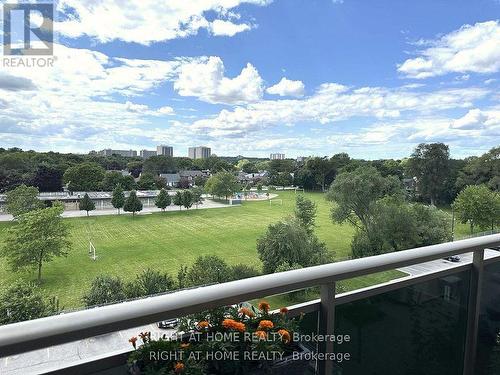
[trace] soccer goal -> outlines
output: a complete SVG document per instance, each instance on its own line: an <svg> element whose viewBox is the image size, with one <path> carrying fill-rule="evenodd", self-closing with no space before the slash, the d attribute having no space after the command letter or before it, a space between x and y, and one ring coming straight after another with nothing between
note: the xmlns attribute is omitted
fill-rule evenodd
<svg viewBox="0 0 500 375"><path fill-rule="evenodd" d="M269 200L269 201L270 206L274 205L273 204L282 206L283 201L281 200L283 199L272 199L274 200Z"/></svg>
<svg viewBox="0 0 500 375"><path fill-rule="evenodd" d="M97 257L96 256L96 251L95 247L92 242L93 241L89 241L89 255L91 259L95 261Z"/></svg>

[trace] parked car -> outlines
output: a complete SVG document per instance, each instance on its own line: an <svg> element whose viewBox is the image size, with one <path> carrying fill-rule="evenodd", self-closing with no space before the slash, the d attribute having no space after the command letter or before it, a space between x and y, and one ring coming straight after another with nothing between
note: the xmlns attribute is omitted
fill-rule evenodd
<svg viewBox="0 0 500 375"><path fill-rule="evenodd" d="M161 321L157 323L158 328L162 329L166 329L173 328L177 327L179 323L179 319L175 318L173 319L169 319Z"/></svg>
<svg viewBox="0 0 500 375"><path fill-rule="evenodd" d="M460 256L456 255L452 255L454 256L451 256L444 258L445 260L456 263L456 262L460 262Z"/></svg>

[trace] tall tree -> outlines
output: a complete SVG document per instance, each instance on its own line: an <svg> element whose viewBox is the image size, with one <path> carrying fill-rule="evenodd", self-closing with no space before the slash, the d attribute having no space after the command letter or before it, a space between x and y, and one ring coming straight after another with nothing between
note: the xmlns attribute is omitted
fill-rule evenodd
<svg viewBox="0 0 500 375"><path fill-rule="evenodd" d="M500 221L500 194L492 191L485 185L472 185L467 187L459 193L452 206L458 216L458 219L463 223L469 223L471 234L474 232L474 227L478 227L482 229L492 228Z"/></svg>
<svg viewBox="0 0 500 375"><path fill-rule="evenodd" d="M342 223L347 221L359 229L368 230L370 221L376 201L386 196L403 194L400 180L394 176L384 177L373 166L361 166L351 172L344 172L339 174L330 188L327 194L327 200L336 203L332 209L332 217L335 222Z"/></svg>
<svg viewBox="0 0 500 375"><path fill-rule="evenodd" d="M238 182L236 178L232 173L228 172L219 172L214 175L210 177L205 185L205 190L210 194L214 196L223 197L227 199L239 190L239 186Z"/></svg>
<svg viewBox="0 0 500 375"><path fill-rule="evenodd" d="M177 191L175 195L173 200L174 204L174 205L179 206L179 209L182 210L183 202L183 194L181 191Z"/></svg>
<svg viewBox="0 0 500 375"><path fill-rule="evenodd" d="M419 144L408 161L408 170L412 177L416 177L419 191L422 196L430 200L431 205L435 205L445 192L446 185L449 173L449 150L448 146L442 143L434 143L430 144Z"/></svg>
<svg viewBox="0 0 500 375"><path fill-rule="evenodd" d="M165 189L161 189L160 193L158 195L155 200L155 206L163 210L164 212L166 208L171 205L171 198L167 191Z"/></svg>
<svg viewBox="0 0 500 375"><path fill-rule="evenodd" d="M118 214L120 214L120 209L124 207L125 201L125 197L123 189L121 185L122 184L118 184L113 191L112 196L112 198L111 202L114 208L118 209Z"/></svg>
<svg viewBox="0 0 500 375"><path fill-rule="evenodd" d="M41 282L41 277L42 263L51 261L55 257L66 256L67 251L70 247L69 236L69 224L62 219L61 215L63 211L62 205L57 204L52 207L33 211L19 216L18 223L8 229L4 244L1 250L1 254L7 258L10 265L14 271L25 268L38 268L38 281Z"/></svg>
<svg viewBox="0 0 500 375"><path fill-rule="evenodd" d="M231 269L224 260L217 256L212 255L198 257L187 273L187 281L189 286L197 286L230 281L232 277Z"/></svg>
<svg viewBox="0 0 500 375"><path fill-rule="evenodd" d="M310 171L316 182L321 187L322 191L325 191L326 183L328 174L332 171L332 165L326 157L322 158L318 157L310 158L306 161L306 168Z"/></svg>
<svg viewBox="0 0 500 375"><path fill-rule="evenodd" d="M135 280L125 284L125 291L128 298L132 298L143 297L156 294L167 292L175 288L175 283L171 276L165 273L163 274L158 271L149 268L144 270L137 276Z"/></svg>
<svg viewBox="0 0 500 375"><path fill-rule="evenodd" d="M183 206L187 209L191 208L193 204L193 196L190 190L184 190L182 194L182 198Z"/></svg>
<svg viewBox="0 0 500 375"><path fill-rule="evenodd" d="M192 189L193 202L196 206L197 209L198 207L199 206L197 205L202 204L203 200L203 196L202 198L203 192L203 188L199 187L196 187Z"/></svg>
<svg viewBox="0 0 500 375"><path fill-rule="evenodd" d="M100 190L102 182L105 176L105 171L103 167L95 163L86 162L74 166L67 169L63 177L64 182L67 183L70 191L96 191Z"/></svg>
<svg viewBox="0 0 500 375"><path fill-rule="evenodd" d="M79 210L84 211L86 211L87 215L88 217L89 215L89 211L91 211L95 210L95 204L86 192L84 196L80 201L79 204Z"/></svg>
<svg viewBox="0 0 500 375"><path fill-rule="evenodd" d="M38 198L39 190L35 187L29 187L23 184L12 190L7 193L6 200L6 211L15 217L42 208L43 204Z"/></svg>
<svg viewBox="0 0 500 375"><path fill-rule="evenodd" d="M456 183L457 188L461 190L469 185L477 185L486 184L491 190L500 191L500 146L492 149L480 157L471 157L466 160L466 164L462 170L459 173Z"/></svg>
<svg viewBox="0 0 500 375"><path fill-rule="evenodd" d="M133 216L135 216L135 213L138 212L142 211L143 207L141 200L137 197L137 193L135 191L131 191L129 196L126 200L124 206L124 211L128 212L132 212Z"/></svg>
<svg viewBox="0 0 500 375"><path fill-rule="evenodd" d="M296 204L294 213L296 218L306 230L310 233L314 232L315 221L317 210L316 204L311 200L302 195L297 195L296 200Z"/></svg>

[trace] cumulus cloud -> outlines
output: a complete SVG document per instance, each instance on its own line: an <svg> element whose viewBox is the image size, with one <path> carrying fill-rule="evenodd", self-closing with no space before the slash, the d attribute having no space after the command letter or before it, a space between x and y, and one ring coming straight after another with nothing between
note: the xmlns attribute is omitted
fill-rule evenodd
<svg viewBox="0 0 500 375"><path fill-rule="evenodd" d="M1 72L0 73L0 89L8 91L28 91L35 90L36 87L31 80L23 77L15 76Z"/></svg>
<svg viewBox="0 0 500 375"><path fill-rule="evenodd" d="M206 29L214 35L232 36L238 33L249 30L252 26L246 23L235 24L227 18L237 19L241 16L233 10L242 4L250 4L262 6L269 4L272 0L200 0L196 1L176 0L167 1L147 0L132 0L128 1L114 0L59 0L58 7L62 20L56 23L55 27L62 35L72 38L87 36L102 42L109 42L115 40L138 43L147 45L153 42L166 41L196 35L200 29ZM211 11L218 17L210 22L205 15Z"/></svg>
<svg viewBox="0 0 500 375"><path fill-rule="evenodd" d="M456 129L480 129L490 127L500 126L500 110L494 110L484 111L476 108L470 110L462 117L453 121L451 128Z"/></svg>
<svg viewBox="0 0 500 375"><path fill-rule="evenodd" d="M239 75L233 78L224 77L225 69L222 61L219 57L213 56L181 65L178 77L174 84L174 89L182 96L193 96L210 103L241 104L260 100L263 95L264 83L257 70L254 66L249 63L242 70Z"/></svg>
<svg viewBox="0 0 500 375"><path fill-rule="evenodd" d="M419 52L419 56L407 60L398 67L398 71L410 78L420 79L452 73L494 73L500 71L500 21L488 21L471 25L466 25L457 30L445 35L439 39L430 41L420 41L419 45L428 47Z"/></svg>
<svg viewBox="0 0 500 375"><path fill-rule="evenodd" d="M304 99L266 100L250 104L245 107L237 107L232 110L223 110L214 118L201 119L193 123L192 127L197 130L203 130L214 136L236 136L284 124L290 124L304 122L313 122L327 124L355 117L362 117L382 119L397 119L405 113L425 113L456 108L467 108L472 106L475 100L485 97L489 92L483 89L476 88L460 89L445 89L433 92L422 92L406 89L375 87L352 88L336 83L329 83L321 85L313 95Z"/></svg>
<svg viewBox="0 0 500 375"><path fill-rule="evenodd" d="M302 81L298 80L297 81L289 80L285 77L283 77L280 82L268 88L266 92L273 95L285 96L289 96L300 97L304 95L304 91L305 87Z"/></svg>

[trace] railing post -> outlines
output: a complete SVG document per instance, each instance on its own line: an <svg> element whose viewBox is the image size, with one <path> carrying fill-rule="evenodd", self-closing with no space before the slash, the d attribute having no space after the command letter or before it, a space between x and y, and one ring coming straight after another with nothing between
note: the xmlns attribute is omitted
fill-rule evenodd
<svg viewBox="0 0 500 375"><path fill-rule="evenodd" d="M334 328L335 324L334 320L335 310L335 296L336 286L335 281L331 283L321 285L320 298L321 296L321 303L319 317L319 335L334 335ZM318 375L333 375L333 361L329 360L325 360L323 361L318 361ZM319 348L319 353L333 353L334 348L333 341L329 340L322 340L318 346Z"/></svg>
<svg viewBox="0 0 500 375"><path fill-rule="evenodd" d="M467 321L464 362L464 375L474 375L474 371L477 347L478 331L481 298L483 274L484 262L484 250L479 250L474 252L470 279Z"/></svg>

